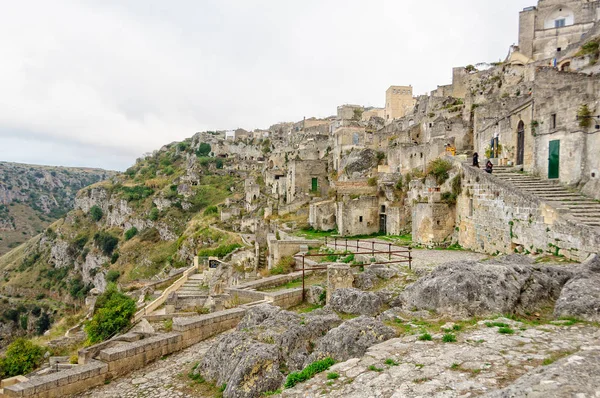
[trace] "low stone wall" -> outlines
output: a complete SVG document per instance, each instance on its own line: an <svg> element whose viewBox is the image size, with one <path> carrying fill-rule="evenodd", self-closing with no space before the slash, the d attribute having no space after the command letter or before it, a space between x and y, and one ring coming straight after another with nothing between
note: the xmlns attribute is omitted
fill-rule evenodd
<svg viewBox="0 0 600 398"><path fill-rule="evenodd" d="M270 254L269 261L269 269L276 265L282 258L288 256L292 256L300 252L302 246L315 247L320 247L323 242L316 240L269 240L268 245Z"/></svg>
<svg viewBox="0 0 600 398"><path fill-rule="evenodd" d="M302 287L298 288L288 289L280 291L268 293L265 294L265 298L270 301L275 305L285 309L296 306L302 303Z"/></svg>
<svg viewBox="0 0 600 398"><path fill-rule="evenodd" d="M177 318L173 320L173 331L179 332L182 338L182 347L187 347L198 342L235 327L244 316L246 312L246 308L235 308L211 314L188 318Z"/></svg>
<svg viewBox="0 0 600 398"><path fill-rule="evenodd" d="M127 343L100 351L98 358L108 365L108 371L112 377L116 377L144 367L147 364L163 356L178 351L182 348L182 335L177 333L167 333L158 335L142 340L130 343Z"/></svg>
<svg viewBox="0 0 600 398"><path fill-rule="evenodd" d="M37 377L21 383L6 387L3 393L4 397L19 397L42 398L64 397L69 395L78 393L103 384L105 381L109 371L109 365L99 361L91 361L90 363L60 372Z"/></svg>

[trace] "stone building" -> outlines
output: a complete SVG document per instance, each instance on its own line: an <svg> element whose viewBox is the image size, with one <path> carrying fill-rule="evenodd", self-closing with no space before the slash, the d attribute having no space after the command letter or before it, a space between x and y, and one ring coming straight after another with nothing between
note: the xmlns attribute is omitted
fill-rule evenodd
<svg viewBox="0 0 600 398"><path fill-rule="evenodd" d="M329 187L328 164L328 160L294 160L289 163L287 172L286 185L287 194L285 202L290 203L296 200L311 195L326 197Z"/></svg>
<svg viewBox="0 0 600 398"><path fill-rule="evenodd" d="M599 1L581 0L539 0L537 7L533 6L525 8L520 14L519 23L519 51L526 56L536 61L559 57L561 52L566 50L568 46L581 40L582 36L587 33L600 18Z"/></svg>
<svg viewBox="0 0 600 398"><path fill-rule="evenodd" d="M411 111L415 103L413 96L413 90L412 86L390 86L386 92L386 100L384 117L387 122L404 116Z"/></svg>

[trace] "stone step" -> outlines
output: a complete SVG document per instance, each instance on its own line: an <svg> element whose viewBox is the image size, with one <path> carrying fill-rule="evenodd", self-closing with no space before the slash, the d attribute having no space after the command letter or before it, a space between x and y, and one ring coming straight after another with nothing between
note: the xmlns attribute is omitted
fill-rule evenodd
<svg viewBox="0 0 600 398"><path fill-rule="evenodd" d="M246 304L245 305L245 306L250 307L252 307L267 303L269 302L266 300L260 300L258 301Z"/></svg>

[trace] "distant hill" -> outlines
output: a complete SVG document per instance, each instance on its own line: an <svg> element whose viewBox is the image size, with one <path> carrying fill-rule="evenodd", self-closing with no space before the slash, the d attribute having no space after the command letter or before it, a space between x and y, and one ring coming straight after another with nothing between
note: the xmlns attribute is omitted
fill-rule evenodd
<svg viewBox="0 0 600 398"><path fill-rule="evenodd" d="M84 187L114 176L117 172L102 169L59 167L0 162L0 256L22 243L45 230L49 225L64 215L74 207L74 201L77 191Z"/></svg>

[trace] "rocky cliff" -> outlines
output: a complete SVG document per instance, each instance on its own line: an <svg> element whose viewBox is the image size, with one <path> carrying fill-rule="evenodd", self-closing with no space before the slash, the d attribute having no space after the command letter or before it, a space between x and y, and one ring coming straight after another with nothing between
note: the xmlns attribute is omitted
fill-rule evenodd
<svg viewBox="0 0 600 398"><path fill-rule="evenodd" d="M82 188L97 182L114 176L116 172L99 169L56 167L0 162L0 256L5 253L43 231L47 226L61 217L74 207L75 194Z"/></svg>

